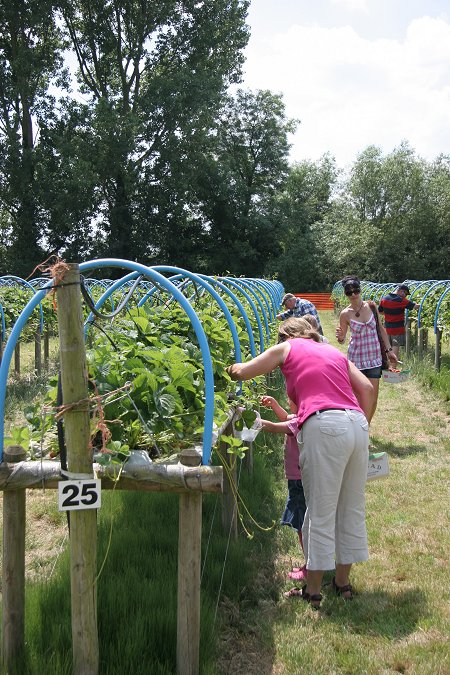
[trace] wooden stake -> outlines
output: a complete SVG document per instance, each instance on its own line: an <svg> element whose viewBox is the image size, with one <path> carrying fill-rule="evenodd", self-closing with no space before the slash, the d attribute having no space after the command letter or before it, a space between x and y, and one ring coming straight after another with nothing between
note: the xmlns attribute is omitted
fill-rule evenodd
<svg viewBox="0 0 450 675"><path fill-rule="evenodd" d="M97 549L96 510L71 511L70 520L71 569L72 642L73 646L73 675L97 675L99 662L97 622L97 606L96 567ZM88 396L88 386L87 369L84 340L79 267L71 263L57 291L58 318L60 341L61 378L63 397L63 405L85 401ZM88 406L85 402L68 409L64 416L65 439L67 450L68 471L74 475L92 475L93 452L89 447L90 434Z"/></svg>
<svg viewBox="0 0 450 675"><path fill-rule="evenodd" d="M202 503L201 493L187 493L179 496L179 531L178 554L178 595L177 618L177 675L197 675L199 671L200 621L200 579L201 557ZM179 462L183 463L183 453L181 453Z"/></svg>
<svg viewBox="0 0 450 675"><path fill-rule="evenodd" d="M20 375L21 363L21 357L20 342L17 342L14 352L14 366L15 374L19 376Z"/></svg>
<svg viewBox="0 0 450 675"><path fill-rule="evenodd" d="M251 475L253 474L253 443L252 441L244 443L247 447L243 460L243 466L246 471Z"/></svg>
<svg viewBox="0 0 450 675"><path fill-rule="evenodd" d="M230 537L233 541L237 539L237 509L236 498L233 491L232 482L237 486L237 462L227 452L227 447L224 443L220 443L219 447L225 463L228 468L224 470L223 477L222 521L225 534L230 533ZM226 435L232 435L232 423L222 432Z"/></svg>
<svg viewBox="0 0 450 675"><path fill-rule="evenodd" d="M48 370L49 362L49 343L50 337L49 328L47 327L44 334L44 368Z"/></svg>
<svg viewBox="0 0 450 675"><path fill-rule="evenodd" d="M406 356L410 356L410 355L412 351L412 323L411 319L408 319L407 322L406 330L405 345Z"/></svg>
<svg viewBox="0 0 450 675"><path fill-rule="evenodd" d="M26 489L9 490L3 497L3 596L2 619L3 630L2 637L2 658L5 671L10 672L23 651L24 646L25 584L25 534L26 512ZM26 452L22 446L9 446L4 452L4 462L11 463L17 463L23 461L26 457Z"/></svg>
<svg viewBox="0 0 450 675"><path fill-rule="evenodd" d="M436 331L435 342L435 361L434 366L436 371L440 372L441 362L441 345L442 331L438 327Z"/></svg>
<svg viewBox="0 0 450 675"><path fill-rule="evenodd" d="M42 363L41 340L41 334L38 329L35 334L35 370L37 375L40 375L42 371Z"/></svg>

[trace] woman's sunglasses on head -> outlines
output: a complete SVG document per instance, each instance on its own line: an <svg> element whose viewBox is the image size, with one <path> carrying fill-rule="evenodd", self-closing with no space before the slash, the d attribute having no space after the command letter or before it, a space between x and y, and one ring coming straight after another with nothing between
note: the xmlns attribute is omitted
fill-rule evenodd
<svg viewBox="0 0 450 675"><path fill-rule="evenodd" d="M346 296L350 297L351 295L355 295L360 293L360 289L361 290L359 286L356 286L352 287L348 287L344 289L344 292Z"/></svg>

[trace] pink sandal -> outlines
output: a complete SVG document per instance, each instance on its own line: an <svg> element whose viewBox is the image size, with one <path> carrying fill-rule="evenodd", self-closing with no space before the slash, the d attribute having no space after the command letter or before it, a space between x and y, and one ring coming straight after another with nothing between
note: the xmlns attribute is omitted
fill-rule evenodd
<svg viewBox="0 0 450 675"><path fill-rule="evenodd" d="M306 564L302 568L295 567L294 566L290 572L289 571L287 576L292 579L295 580L301 581L302 580L306 580L307 576Z"/></svg>

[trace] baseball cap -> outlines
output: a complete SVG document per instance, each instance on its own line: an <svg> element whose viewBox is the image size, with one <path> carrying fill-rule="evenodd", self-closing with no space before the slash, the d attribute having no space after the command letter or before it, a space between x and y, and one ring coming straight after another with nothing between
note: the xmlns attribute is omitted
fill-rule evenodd
<svg viewBox="0 0 450 675"><path fill-rule="evenodd" d="M404 291L406 295L408 295L410 294L410 290L408 286L405 284L400 284L397 288L398 290L402 290Z"/></svg>

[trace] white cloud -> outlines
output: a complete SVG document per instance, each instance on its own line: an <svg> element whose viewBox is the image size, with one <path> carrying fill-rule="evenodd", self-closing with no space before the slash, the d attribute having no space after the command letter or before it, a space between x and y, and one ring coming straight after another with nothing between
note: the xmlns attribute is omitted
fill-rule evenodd
<svg viewBox="0 0 450 675"><path fill-rule="evenodd" d="M331 0L332 4L338 5L348 10L353 11L361 11L368 12L367 0Z"/></svg>
<svg viewBox="0 0 450 675"><path fill-rule="evenodd" d="M350 163L369 144L379 145L387 153L406 139L421 156L431 159L441 152L450 153L450 131L448 121L450 117L450 24L445 19L424 17L411 21L403 40L383 39L372 40L361 38L352 27L328 28L317 25L293 25L287 31L248 47L247 54L245 85L253 89L266 88L283 94L288 116L300 118L302 122L294 139L292 159L316 158L328 150L335 155L339 165Z"/></svg>

